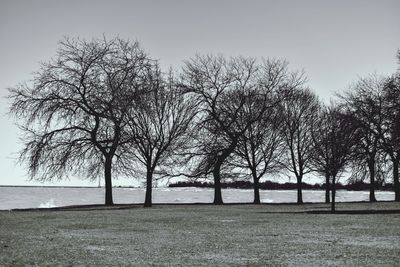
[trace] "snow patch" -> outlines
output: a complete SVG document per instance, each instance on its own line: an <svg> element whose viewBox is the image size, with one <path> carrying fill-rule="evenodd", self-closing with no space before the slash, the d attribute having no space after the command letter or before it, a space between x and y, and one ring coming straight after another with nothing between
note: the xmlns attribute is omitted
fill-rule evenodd
<svg viewBox="0 0 400 267"><path fill-rule="evenodd" d="M261 200L263 201L261 202L266 203L274 203L275 201L271 199L266 198Z"/></svg>
<svg viewBox="0 0 400 267"><path fill-rule="evenodd" d="M39 206L39 208L49 208L56 207L55 202L54 204L54 200L52 197L50 200L44 203L41 203Z"/></svg>
<svg viewBox="0 0 400 267"><path fill-rule="evenodd" d="M224 220L220 220L220 222L225 223L237 222L235 221L237 220L227 219L222 219Z"/></svg>

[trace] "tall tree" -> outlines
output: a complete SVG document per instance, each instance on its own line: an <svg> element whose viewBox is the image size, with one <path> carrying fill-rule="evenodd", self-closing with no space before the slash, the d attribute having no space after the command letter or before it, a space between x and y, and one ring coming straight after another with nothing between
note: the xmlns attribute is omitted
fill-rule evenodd
<svg viewBox="0 0 400 267"><path fill-rule="evenodd" d="M10 110L19 120L20 127L24 134L24 146L20 158L23 163L27 162L29 172L32 178L41 181L61 179L71 174L81 177L90 177L94 179L104 170L105 183L105 205L113 205L112 190L112 170L116 173L130 173L129 163L131 159L123 153L119 154L128 144L128 138L125 120L133 102L141 92L146 89L146 69L152 64L137 42L133 43L117 38L111 40L101 39L85 40L65 38L59 45L58 51L55 59L41 65L41 69L36 73L32 81L9 89L10 93L11 105Z"/></svg>
<svg viewBox="0 0 400 267"><path fill-rule="evenodd" d="M221 181L221 168L223 164L235 149L241 137L250 126L261 118L269 105L276 105L276 103L269 103L260 109L253 104L254 97L260 98L266 98L271 91L279 90L288 78L287 62L277 60L265 60L259 65L255 59L242 57L227 59L221 56L208 55L204 56L197 55L196 57L186 62L184 69L185 88L197 96L201 105L201 109L204 114L202 123L212 136L211 149L204 149L212 152L205 154L201 162L204 166L200 173L207 173L212 170L214 185L214 204L222 204ZM245 109L250 109L252 116L245 122L241 121L239 116Z"/></svg>
<svg viewBox="0 0 400 267"><path fill-rule="evenodd" d="M312 137L313 141L312 150L311 164L314 171L324 176L325 180L325 203L330 203L330 184L331 178L329 166L330 164L330 156L329 137L330 119L329 108L321 103L321 107L318 111L318 117L316 122L312 128Z"/></svg>
<svg viewBox="0 0 400 267"><path fill-rule="evenodd" d="M342 97L345 101L349 113L353 119L353 123L358 127L359 134L360 132L358 143L354 150L353 157L353 161L355 165L367 168L370 182L370 195L369 199L372 203L376 201L375 193L378 158L380 157L381 149L381 144L380 129L383 122L382 112L383 104L383 99L382 90L384 79L376 75L371 75L368 77L362 78L352 86L350 91L344 96Z"/></svg>
<svg viewBox="0 0 400 267"><path fill-rule="evenodd" d="M383 150L387 153L392 163L393 178L395 197L395 201L400 201L399 167L400 159L400 71L387 79L383 87L383 97L384 101L383 108L383 118L380 129L381 142ZM400 59L400 51L399 53L399 61Z"/></svg>
<svg viewBox="0 0 400 267"><path fill-rule="evenodd" d="M261 204L260 198L259 185L260 180L264 175L278 173L281 168L281 159L284 153L283 139L281 133L281 113L278 106L274 106L267 109L262 117L248 128L240 139L236 148L233 156L229 163L234 167L250 171L254 187L254 204ZM270 103L277 103L279 98L277 95L271 95L270 99L266 100ZM243 120L246 121L249 114L244 113Z"/></svg>
<svg viewBox="0 0 400 267"><path fill-rule="evenodd" d="M336 183L339 176L345 169L351 158L351 153L353 148L357 141L358 130L353 123L352 118L343 112L339 106L332 106L330 107L325 107L320 111L318 119L314 125L312 133L313 143L311 149L311 163L314 169L326 177L326 183L332 194L331 210L335 212ZM329 190L326 197L329 199ZM328 203L327 198L325 202Z"/></svg>
<svg viewBox="0 0 400 267"><path fill-rule="evenodd" d="M132 144L134 148L132 154L146 168L146 193L144 207L152 207L152 193L153 177L162 166L166 164L174 164L173 160L174 156L181 153L187 146L192 136L190 132L192 123L198 111L198 103L188 95L184 93L177 87L171 72L166 78L158 68L148 71L147 85L148 91L137 98L135 107L129 114L129 123Z"/></svg>
<svg viewBox="0 0 400 267"><path fill-rule="evenodd" d="M287 89L287 93L285 99L282 103L282 121L283 125L282 132L287 148L287 156L284 162L285 168L296 176L297 186L297 203L303 203L302 190L303 176L312 171L311 164L311 149L313 141L312 138L312 128L316 121L319 104L318 98L316 96L311 90L297 87L292 87Z"/></svg>

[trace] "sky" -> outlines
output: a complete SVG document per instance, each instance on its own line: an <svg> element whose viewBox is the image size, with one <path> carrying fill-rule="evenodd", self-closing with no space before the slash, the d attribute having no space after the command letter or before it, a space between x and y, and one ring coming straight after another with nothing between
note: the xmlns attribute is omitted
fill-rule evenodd
<svg viewBox="0 0 400 267"><path fill-rule="evenodd" d="M311 0L239 1L205 0L201 1L165 0L130 1L78 0L61 1L55 0L0 0L0 185L64 185L89 186L98 184L74 178L67 181L42 184L29 180L24 167L17 164L16 159L21 148L20 139L21 133L15 124L15 120L8 115L7 88L32 79L32 73L38 70L40 62L47 61L55 55L59 41L65 36L85 38L112 37L118 36L122 38L139 41L144 49L154 58L159 59L162 67L180 68L183 62L196 54L212 53L230 56L247 56L271 58L283 58L289 61L291 68L304 70L309 78L308 86L314 90L322 100L328 101L359 78L372 73L387 75L395 72L399 67L395 52L400 48L400 0ZM129 185L137 183L133 179L115 180L114 185Z"/></svg>

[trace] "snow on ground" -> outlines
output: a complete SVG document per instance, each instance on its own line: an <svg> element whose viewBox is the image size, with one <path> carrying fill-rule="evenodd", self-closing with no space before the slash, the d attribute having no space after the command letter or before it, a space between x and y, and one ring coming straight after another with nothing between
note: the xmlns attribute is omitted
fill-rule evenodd
<svg viewBox="0 0 400 267"><path fill-rule="evenodd" d="M100 188L44 187L0 187L0 210L4 210L20 208L47 208L61 206L91 204L104 204L104 188ZM180 188L153 188L153 203L209 203L213 201L213 194L214 192L212 188L195 188L184 187ZM119 204L144 203L145 192L145 188L113 188L114 203ZM293 190L260 190L260 196L263 203L292 203L296 202L297 191ZM222 189L224 203L229 203L240 202L244 203L253 201L253 191L250 189ZM358 201L367 201L369 197L369 191L351 191L339 190L337 193L337 202ZM303 190L303 200L306 202L323 202L325 192L321 190ZM377 191L376 196L377 200L394 200L394 193L385 191Z"/></svg>
<svg viewBox="0 0 400 267"><path fill-rule="evenodd" d="M306 211L328 211L329 204L306 205L241 205L217 206L206 205L194 206L156 206L151 209L96 209L83 212L72 210L50 213L40 211L14 212L0 211L0 266L247 266L399 266L400 258L400 219L399 214L339 214L335 215L302 213ZM400 204L395 202L381 202L379 203L354 203L338 204L338 210L399 210Z"/></svg>

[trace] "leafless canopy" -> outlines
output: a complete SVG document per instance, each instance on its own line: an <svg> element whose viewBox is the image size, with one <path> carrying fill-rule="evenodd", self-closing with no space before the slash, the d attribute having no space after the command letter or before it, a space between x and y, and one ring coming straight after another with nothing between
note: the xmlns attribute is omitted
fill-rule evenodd
<svg viewBox="0 0 400 267"><path fill-rule="evenodd" d="M331 179L335 179L345 168L351 158L351 153L358 140L359 134L357 127L353 122L351 116L345 113L341 107L333 105L329 107L323 107L319 113L318 119L313 126L312 133L313 143L311 147L311 155L312 167L320 174L329 176Z"/></svg>
<svg viewBox="0 0 400 267"><path fill-rule="evenodd" d="M311 90L302 88L300 86L292 87L287 88L286 96L281 106L283 123L282 133L287 149L286 159L282 162L287 170L296 176L298 188L297 193L297 202L302 204L302 195L301 184L304 175L312 171L311 164L310 165L311 157L310 148L312 145L312 128L316 121L319 107L319 102L317 97Z"/></svg>
<svg viewBox="0 0 400 267"><path fill-rule="evenodd" d="M354 165L352 169L353 173L353 177L359 176L367 173L371 184L370 197L370 201L375 201L374 189L377 175L381 165L384 158L381 152L381 144L380 131L383 121L382 110L384 102L383 101L382 89L384 78L375 74L368 77L359 79L355 84L351 86L351 90L345 95L341 97L347 109L347 113L352 116L353 123L358 129L358 141L352 152L353 155L352 160ZM360 178L365 179L365 177Z"/></svg>
<svg viewBox="0 0 400 267"><path fill-rule="evenodd" d="M400 202L400 187L399 176L400 154L400 70L397 73L386 79L383 89L383 97L384 101L383 110L383 117L380 129L381 140L382 148L389 157L392 164L393 179L395 190L395 200ZM399 51L398 56L400 61L400 53Z"/></svg>
<svg viewBox="0 0 400 267"><path fill-rule="evenodd" d="M270 97L274 92L284 87L291 75L288 70L286 61L277 60L263 60L260 65L255 58L245 58L241 57L228 59L222 56L214 56L210 55L202 56L199 55L187 62L184 71L187 90L195 94L201 103L204 120L200 123L211 134L214 141L209 140L205 149L209 163L210 168L220 155L226 158L233 150L239 139L250 126L262 118L266 109L276 106L278 99Z"/></svg>
<svg viewBox="0 0 400 267"><path fill-rule="evenodd" d="M163 75L159 68L154 68L153 71L148 73L148 91L142 94L137 98L135 107L128 115L128 124L130 132L132 148L128 148L128 153L145 167L147 188L146 195L145 206L151 206L151 193L154 174L169 174L165 171L176 166L178 155L182 155L187 148L193 135L191 131L193 122L198 112L198 103L189 95L184 93L178 86L171 72L167 75Z"/></svg>
<svg viewBox="0 0 400 267"><path fill-rule="evenodd" d="M137 42L133 43L116 38L111 40L101 39L95 39L90 41L66 38L60 42L56 57L50 61L42 64L41 68L35 75L32 82L9 89L10 93L11 105L10 111L21 121L20 126L25 135L22 139L24 143L24 148L21 154L21 160L28 163L29 172L33 178L42 181L60 179L70 174L95 178L106 164L106 174L111 180L111 165L113 161L115 172L124 173L129 172L131 158L125 156L121 148L128 144L128 136L125 131L127 115L135 100L142 91L147 91L146 74L153 63L142 50Z"/></svg>
<svg viewBox="0 0 400 267"><path fill-rule="evenodd" d="M184 70L184 88L196 96L201 106L202 119L200 123L201 127L205 129L209 138L200 142L201 160L195 171L198 175L213 173L216 192L214 203L222 203L219 190L220 172L222 165L235 149L240 139L249 128L256 122L260 121L267 109L275 107L280 100L272 97L275 92L304 81L302 76L288 71L287 62L280 60L264 60L260 63L254 58L239 57L227 59L222 56L207 55L203 56L197 55L196 57L186 62Z"/></svg>

